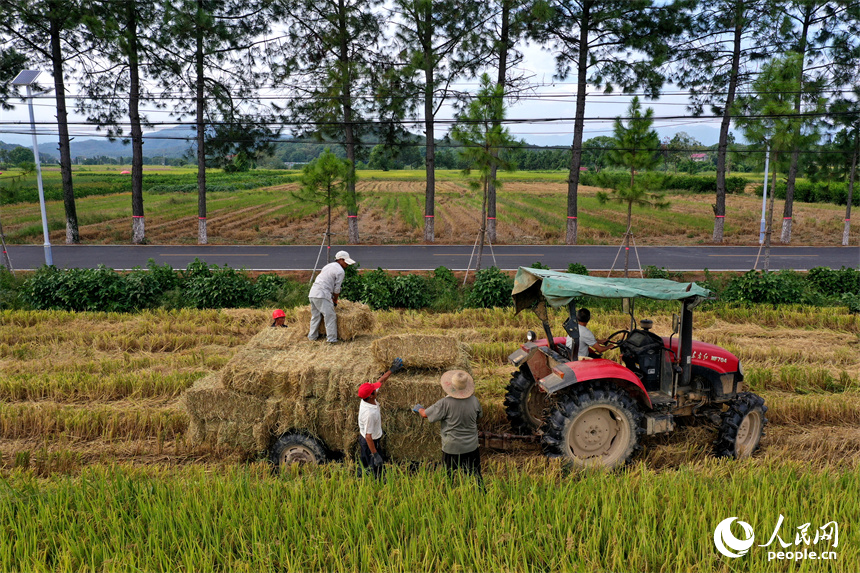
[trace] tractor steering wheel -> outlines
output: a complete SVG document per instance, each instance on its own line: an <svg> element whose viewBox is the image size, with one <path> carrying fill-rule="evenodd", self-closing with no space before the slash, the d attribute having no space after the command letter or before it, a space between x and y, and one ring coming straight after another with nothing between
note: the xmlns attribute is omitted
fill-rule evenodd
<svg viewBox="0 0 860 573"><path fill-rule="evenodd" d="M619 347L626 339L630 332L626 330L620 330L613 333L608 337L606 339L604 345L613 348Z"/></svg>

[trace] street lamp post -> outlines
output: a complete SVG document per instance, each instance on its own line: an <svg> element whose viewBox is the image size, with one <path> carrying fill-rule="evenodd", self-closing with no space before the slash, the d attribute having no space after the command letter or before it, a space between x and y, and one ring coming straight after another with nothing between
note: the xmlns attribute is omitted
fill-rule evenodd
<svg viewBox="0 0 860 573"><path fill-rule="evenodd" d="M768 192L769 159L770 150L768 145L766 152L765 171L763 192L762 210L760 228L760 244L764 244L765 233L766 229L765 228L766 224L765 215L766 204Z"/></svg>
<svg viewBox="0 0 860 573"><path fill-rule="evenodd" d="M12 81L12 85L21 85L26 86L32 135L34 157L37 175L37 183L44 239L45 263L49 266L53 265L46 211L38 146L34 117L33 102L32 85L36 83L36 79L41 72L36 70L24 70L17 75Z"/></svg>

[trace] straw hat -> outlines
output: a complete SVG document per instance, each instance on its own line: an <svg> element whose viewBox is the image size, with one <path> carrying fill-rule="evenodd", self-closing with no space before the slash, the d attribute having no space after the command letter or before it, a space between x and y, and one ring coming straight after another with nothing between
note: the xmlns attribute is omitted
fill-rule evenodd
<svg viewBox="0 0 860 573"><path fill-rule="evenodd" d="M463 399L472 396L475 388L472 376L462 370L451 370L444 373L441 378L440 384L447 395L454 398Z"/></svg>

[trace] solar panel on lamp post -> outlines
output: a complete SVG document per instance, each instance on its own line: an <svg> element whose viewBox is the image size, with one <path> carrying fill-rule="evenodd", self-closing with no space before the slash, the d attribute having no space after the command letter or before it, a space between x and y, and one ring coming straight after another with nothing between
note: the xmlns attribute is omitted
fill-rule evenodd
<svg viewBox="0 0 860 573"><path fill-rule="evenodd" d="M32 85L36 84L36 79L41 72L36 70L22 70L12 81L12 85L26 86L33 145L34 159L36 167L38 192L39 198L44 239L45 261L46 265L51 266L53 264L46 212L39 153L35 123L34 119Z"/></svg>

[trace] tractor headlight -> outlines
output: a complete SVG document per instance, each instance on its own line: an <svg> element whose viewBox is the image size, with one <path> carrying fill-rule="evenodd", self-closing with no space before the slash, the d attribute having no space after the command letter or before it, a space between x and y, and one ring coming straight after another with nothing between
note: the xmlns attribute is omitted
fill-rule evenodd
<svg viewBox="0 0 860 573"><path fill-rule="evenodd" d="M526 338L528 342L532 342L537 339L536 338L536 334L534 331L530 330L526 332Z"/></svg>
<svg viewBox="0 0 860 573"><path fill-rule="evenodd" d="M741 361L738 361L738 372L742 378L744 376L743 369Z"/></svg>

